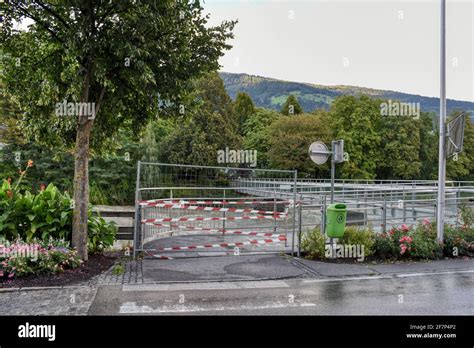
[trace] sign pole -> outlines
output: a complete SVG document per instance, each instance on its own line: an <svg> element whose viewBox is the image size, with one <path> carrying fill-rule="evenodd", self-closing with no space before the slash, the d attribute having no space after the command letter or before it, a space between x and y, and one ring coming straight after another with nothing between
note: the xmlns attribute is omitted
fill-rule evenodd
<svg viewBox="0 0 474 348"><path fill-rule="evenodd" d="M446 0L441 0L441 16L440 25L441 29L440 34L440 105L439 128L439 156L438 179L437 215L437 237L439 242L443 242L444 238L444 223L445 201L445 189L446 167L446 149L445 145L446 119L446 41Z"/></svg>
<svg viewBox="0 0 474 348"><path fill-rule="evenodd" d="M335 175L335 158L334 153L331 157L331 194L330 203L333 204L334 202L334 193ZM334 143L333 141L332 148L334 152Z"/></svg>

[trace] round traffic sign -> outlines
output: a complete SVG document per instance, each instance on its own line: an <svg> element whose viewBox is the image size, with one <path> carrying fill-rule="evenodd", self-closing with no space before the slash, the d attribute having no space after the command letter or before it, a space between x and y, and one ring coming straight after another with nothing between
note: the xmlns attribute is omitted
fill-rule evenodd
<svg viewBox="0 0 474 348"><path fill-rule="evenodd" d="M329 152L327 147L324 143L320 141L316 141L311 144L309 148L309 155L312 161L315 163L319 165L326 163L329 157Z"/></svg>

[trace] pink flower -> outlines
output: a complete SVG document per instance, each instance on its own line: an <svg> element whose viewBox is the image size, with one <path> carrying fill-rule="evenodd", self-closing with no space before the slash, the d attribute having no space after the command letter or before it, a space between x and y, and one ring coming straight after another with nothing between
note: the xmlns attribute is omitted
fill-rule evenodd
<svg viewBox="0 0 474 348"><path fill-rule="evenodd" d="M426 226L431 224L430 220L428 218L424 218L422 223Z"/></svg>
<svg viewBox="0 0 474 348"><path fill-rule="evenodd" d="M401 227L402 231L406 232L409 231L409 227L405 224L402 224Z"/></svg>
<svg viewBox="0 0 474 348"><path fill-rule="evenodd" d="M401 250L400 254L402 255L406 252L407 248L406 245L403 244L400 246Z"/></svg>
<svg viewBox="0 0 474 348"><path fill-rule="evenodd" d="M411 243L413 239L411 237L407 236L403 236L399 241L401 243L408 242L406 243Z"/></svg>

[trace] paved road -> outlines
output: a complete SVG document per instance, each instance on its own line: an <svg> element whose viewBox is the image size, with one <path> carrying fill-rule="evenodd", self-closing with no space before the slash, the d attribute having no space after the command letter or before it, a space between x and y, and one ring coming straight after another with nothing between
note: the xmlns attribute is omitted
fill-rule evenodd
<svg viewBox="0 0 474 348"><path fill-rule="evenodd" d="M397 276L389 275L326 279L303 279L256 281L172 284L140 284L100 286L89 310L90 315L144 314L157 315L362 315L370 314L377 315L474 315L474 270L452 271L441 273L409 273Z"/></svg>

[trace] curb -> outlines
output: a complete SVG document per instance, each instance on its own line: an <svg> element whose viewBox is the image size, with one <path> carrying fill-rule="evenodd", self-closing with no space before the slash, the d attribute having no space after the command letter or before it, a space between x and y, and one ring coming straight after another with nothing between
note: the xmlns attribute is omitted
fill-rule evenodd
<svg viewBox="0 0 474 348"><path fill-rule="evenodd" d="M93 286L89 285L67 285L63 286L58 286L30 287L22 287L4 288L0 288L0 293L14 292L27 291L38 291L43 290L64 289L73 288L84 287L88 287L93 288Z"/></svg>

